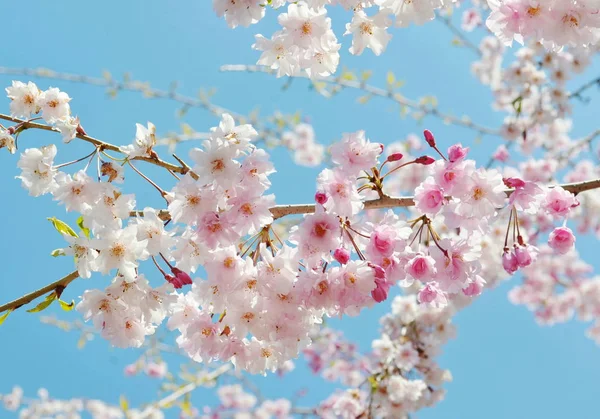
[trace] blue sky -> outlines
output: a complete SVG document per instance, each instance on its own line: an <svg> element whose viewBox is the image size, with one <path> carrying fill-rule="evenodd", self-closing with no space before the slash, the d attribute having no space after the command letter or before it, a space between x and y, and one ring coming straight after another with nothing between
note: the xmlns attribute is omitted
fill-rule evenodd
<svg viewBox="0 0 600 419"><path fill-rule="evenodd" d="M425 128L409 119L400 119L398 107L382 99L373 99L366 107L355 102L360 93L348 91L329 101L309 90L305 81L295 81L287 91L281 91L282 81L265 74L219 73L222 64L254 63L258 56L250 47L257 31L269 36L276 28L273 14L256 28L231 30L213 14L209 1L182 0L177 2L146 0L92 2L31 0L26 2L2 2L0 9L5 37L0 67L46 67L59 71L96 76L108 69L116 78L126 72L159 88L167 88L172 81L178 81L180 92L194 97L199 88L217 87L214 102L243 114L257 107L266 115L278 109L288 114L298 110L311 119L320 142L329 143L344 133L364 128L371 140L388 143ZM418 418L594 418L599 394L600 349L584 336L585 326L575 322L550 328L538 328L529 312L508 302L506 294L516 279L489 292L457 316L458 338L447 345L439 362L452 371L455 380L447 386L447 399L435 408L417 414ZM12 314L0 329L0 393L9 392L13 384L20 384L30 396L40 387L46 387L52 396L98 398L117 404L119 396L124 393L134 406L156 399L156 383L143 378L123 379L122 367L136 358L136 351L111 349L99 338L81 351L76 348L77 336L40 324L37 315L20 310ZM499 126L501 117L490 110L490 91L477 83L468 70L473 53L451 46L451 36L442 24L435 21L423 27L396 30L387 52L377 59L368 50L361 58L348 55L349 39L343 39L342 65L355 70L373 69L373 83L383 86L388 69L407 82L401 91L409 98L436 94L441 108L456 115L467 114L482 125ZM50 251L65 244L45 218L53 216L67 220L74 219L47 197L32 199L16 180L16 158L0 150L2 240L0 244L0 261L3 267L0 297L2 303L58 279L72 269L70 261L50 258ZM134 136L136 122L152 121L162 133L178 129L182 121L202 131L216 124L216 117L194 108L181 121L176 115L176 104L167 100L147 101L135 93L123 93L111 101L101 88L47 80L34 80L43 88L56 85L70 94L73 111L79 115L88 133L116 144L128 144ZM279 203L309 202L314 194L314 179L319 170L293 167L286 152L277 150L272 153L278 172L272 179ZM256 379L268 397L289 396L302 387L311 387L302 405L325 399L332 387L304 371L296 371L282 383L278 378ZM378 319L389 307L388 301L356 318L334 323L366 349L378 332ZM432 118L425 122L443 144L471 144L475 135L466 129L447 126ZM577 105L573 136L582 136L595 129L595 105ZM59 141L58 136L42 132L27 132L20 138L20 147L37 146ZM75 281L64 294L66 299L76 299L86 287L105 288L108 278ZM82 155L88 148L75 142L59 149L59 162ZM148 187L134 182L131 189L138 191L138 201L160 205ZM498 139L486 138L472 148L481 159L497 146ZM594 262L592 240L578 241L579 249L588 262ZM78 313L62 313L55 305L45 312L66 319L78 318ZM334 12L336 34L343 34L344 13ZM211 404L215 397L209 392L195 396L198 404ZM0 86L8 86L13 77L0 75ZM0 102L4 113L8 113L8 100ZM598 74L597 64L588 74ZM12 417L1 410L0 417Z"/></svg>

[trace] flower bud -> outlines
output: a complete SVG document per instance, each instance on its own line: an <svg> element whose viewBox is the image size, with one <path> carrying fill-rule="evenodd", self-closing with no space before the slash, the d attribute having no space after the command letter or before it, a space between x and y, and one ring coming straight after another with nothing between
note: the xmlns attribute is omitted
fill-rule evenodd
<svg viewBox="0 0 600 419"><path fill-rule="evenodd" d="M399 153L394 153L388 156L387 159L388 162L393 162L401 160L403 158L403 154L398 152Z"/></svg>
<svg viewBox="0 0 600 419"><path fill-rule="evenodd" d="M469 151L469 147L464 147L460 144L456 144L451 146L448 148L448 158L451 163L453 163L461 160L465 158Z"/></svg>
<svg viewBox="0 0 600 419"><path fill-rule="evenodd" d="M323 205L327 202L328 198L326 194L323 192L317 192L315 195L315 201L320 204Z"/></svg>
<svg viewBox="0 0 600 419"><path fill-rule="evenodd" d="M569 252L573 247L576 240L575 236L569 228L565 227L560 227L554 229L549 236L548 245L559 254L565 254Z"/></svg>
<svg viewBox="0 0 600 419"><path fill-rule="evenodd" d="M415 160L415 163L425 165L430 165L434 163L435 161L436 160L429 156L421 156Z"/></svg>
<svg viewBox="0 0 600 419"><path fill-rule="evenodd" d="M482 291L485 284L485 281L480 276L476 276L476 278L469 283L462 291L465 296L473 297L481 294Z"/></svg>
<svg viewBox="0 0 600 419"><path fill-rule="evenodd" d="M515 255L518 265L522 268L530 265L536 259L537 255L536 249L532 246L517 246L514 251Z"/></svg>
<svg viewBox="0 0 600 419"><path fill-rule="evenodd" d="M431 131L426 129L425 131L424 129L424 136L426 141L430 147L435 147L436 145L435 139Z"/></svg>
<svg viewBox="0 0 600 419"><path fill-rule="evenodd" d="M377 277L377 272L376 274L376 280L375 278L376 287L371 293L372 298L379 303L387 299L389 291L391 284L385 278L381 279Z"/></svg>
<svg viewBox="0 0 600 419"><path fill-rule="evenodd" d="M343 265L345 265L350 259L350 252L347 250L343 248L339 248L334 251L334 252L333 256L336 261Z"/></svg>
<svg viewBox="0 0 600 419"><path fill-rule="evenodd" d="M524 181L518 178L504 178L503 181L506 186L512 188L521 188L526 186L524 185L526 185Z"/></svg>
<svg viewBox="0 0 600 419"><path fill-rule="evenodd" d="M506 272L512 275L513 274L518 270L519 266L517 259L515 254L507 249L506 248L502 256L502 265Z"/></svg>
<svg viewBox="0 0 600 419"><path fill-rule="evenodd" d="M188 274L181 270L175 267L172 267L171 270L172 273L182 285L190 285L193 283L191 278Z"/></svg>

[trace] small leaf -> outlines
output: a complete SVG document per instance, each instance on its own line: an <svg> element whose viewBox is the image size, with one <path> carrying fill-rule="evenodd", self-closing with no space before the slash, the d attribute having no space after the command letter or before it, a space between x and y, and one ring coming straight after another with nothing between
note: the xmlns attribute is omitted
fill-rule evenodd
<svg viewBox="0 0 600 419"><path fill-rule="evenodd" d="M69 235L74 237L78 237L77 233L67 224L64 222L54 217L48 218L48 220L51 221L56 230L60 233L64 235Z"/></svg>
<svg viewBox="0 0 600 419"><path fill-rule="evenodd" d="M366 95L365 95L358 98L357 101L360 104L365 104L370 100L371 96L370 94Z"/></svg>
<svg viewBox="0 0 600 419"><path fill-rule="evenodd" d="M84 223L83 216L80 216L77 220L76 222L81 231L82 231L87 238L91 237L90 236L90 232L89 228L85 227Z"/></svg>
<svg viewBox="0 0 600 419"><path fill-rule="evenodd" d="M13 310L14 309L8 309L4 314L0 315L0 325L2 325L5 320L8 316Z"/></svg>
<svg viewBox="0 0 600 419"><path fill-rule="evenodd" d="M40 303L35 307L33 309L27 310L27 312L32 313L34 313L42 311L48 307L57 297L56 293L54 291L48 295L45 300Z"/></svg>
<svg viewBox="0 0 600 419"><path fill-rule="evenodd" d="M365 82L372 76L372 71L370 70L365 70L367 71L362 71L361 75L361 79L364 83Z"/></svg>
<svg viewBox="0 0 600 419"><path fill-rule="evenodd" d="M75 304L74 300L71 301L71 303L68 303L64 301L59 299L59 303L61 307L64 311L70 311L74 308Z"/></svg>
<svg viewBox="0 0 600 419"><path fill-rule="evenodd" d="M64 256L66 256L65 250L60 248L52 251L50 255L53 257Z"/></svg>
<svg viewBox="0 0 600 419"><path fill-rule="evenodd" d="M120 406L123 411L126 412L128 411L129 405L127 399L126 400L125 396L121 395L120 398Z"/></svg>
<svg viewBox="0 0 600 419"><path fill-rule="evenodd" d="M387 76L386 80L388 85L391 86L395 83L396 79L394 73L391 71L390 70L387 74Z"/></svg>

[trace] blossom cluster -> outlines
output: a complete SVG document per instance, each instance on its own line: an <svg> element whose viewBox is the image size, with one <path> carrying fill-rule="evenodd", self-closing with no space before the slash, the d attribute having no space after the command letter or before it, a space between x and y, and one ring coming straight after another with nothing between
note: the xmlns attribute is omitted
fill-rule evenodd
<svg viewBox="0 0 600 419"><path fill-rule="evenodd" d="M421 25L435 18L435 10L451 6L456 0L431 0L415 2L409 2L402 0L378 0L374 1L350 0L310 0L294 2L283 0L268 1L260 0L247 0L236 2L228 0L213 0L213 6L218 16L224 17L229 27L246 26L256 23L265 16L265 11L269 6L275 9L285 9L278 15L278 22L283 27L269 38L258 34L253 48L263 52L257 63L266 66L276 71L278 77L297 75L304 71L310 77L323 77L335 73L339 63L341 45L331 27L331 20L327 15L328 7L338 4L347 10L353 11L352 20L346 24L346 31L343 35L352 35L352 44L349 50L352 54L359 55L367 48L372 50L375 55L380 55L386 48L392 36L386 31L393 25L405 27L413 23ZM365 11L375 6L378 10L370 16Z"/></svg>

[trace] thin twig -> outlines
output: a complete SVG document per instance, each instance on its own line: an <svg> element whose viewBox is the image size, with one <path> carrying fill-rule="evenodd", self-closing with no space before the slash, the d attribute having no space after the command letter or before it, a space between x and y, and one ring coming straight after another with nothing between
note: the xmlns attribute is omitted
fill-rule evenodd
<svg viewBox="0 0 600 419"><path fill-rule="evenodd" d="M178 166L164 161L157 157L136 156L130 159L133 160L138 160L147 162L167 169L177 173L184 174L188 172L189 170L182 166ZM29 128L56 132L60 132L59 130L49 125L32 122L3 114L0 114L0 119L11 121L20 125L25 129L31 129ZM102 150L108 150L120 153L123 153L120 147L94 138L87 135L77 134L75 138L94 144ZM196 174L190 171L191 176L196 179L198 178Z"/></svg>
<svg viewBox="0 0 600 419"><path fill-rule="evenodd" d="M490 135L499 136L501 131L476 124L469 120L443 113L436 109L409 99L398 93L385 89L369 85L364 82L352 80L347 80L340 77L319 77L312 79L306 74L300 74L292 77L306 78L310 80L313 86L315 82L323 82L338 86L357 89L364 91L372 95L387 98L403 106L414 109L426 115L433 116L442 119L445 123L455 125L462 126L473 130L482 135ZM252 65L224 65L219 69L224 72L241 72L274 74L274 70L267 67Z"/></svg>

